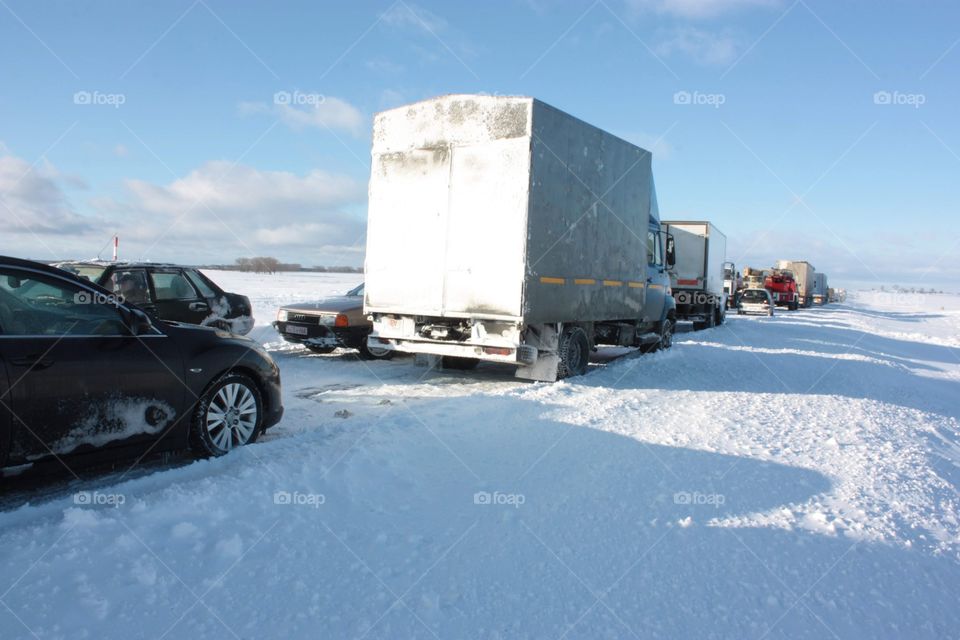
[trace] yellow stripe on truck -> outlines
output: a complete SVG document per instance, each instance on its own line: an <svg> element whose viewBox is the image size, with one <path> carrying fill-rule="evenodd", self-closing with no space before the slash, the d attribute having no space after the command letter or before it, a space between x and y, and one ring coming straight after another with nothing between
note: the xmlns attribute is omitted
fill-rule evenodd
<svg viewBox="0 0 960 640"><path fill-rule="evenodd" d="M631 288L642 288L645 286L643 282L638 282L630 281L627 285Z"/></svg>
<svg viewBox="0 0 960 640"><path fill-rule="evenodd" d="M560 278L552 277L540 276L540 282L544 284L558 284L562 285L566 282L564 278Z"/></svg>
<svg viewBox="0 0 960 640"><path fill-rule="evenodd" d="M603 284L606 286L615 286L617 287L622 286L623 282L616 280L603 280Z"/></svg>
<svg viewBox="0 0 960 640"><path fill-rule="evenodd" d="M592 285L596 283L596 280L591 278L581 278L577 279L574 279L574 283L578 285Z"/></svg>

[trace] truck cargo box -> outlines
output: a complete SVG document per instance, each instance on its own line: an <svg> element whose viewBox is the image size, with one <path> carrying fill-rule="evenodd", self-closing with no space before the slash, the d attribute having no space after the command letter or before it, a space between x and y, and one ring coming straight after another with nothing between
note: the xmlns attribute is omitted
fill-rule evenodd
<svg viewBox="0 0 960 640"><path fill-rule="evenodd" d="M671 270L671 280L674 288L684 288L705 291L718 297L724 294L724 264L726 260L726 236L710 222L702 221L662 221L661 226L675 237L676 264Z"/></svg>
<svg viewBox="0 0 960 640"><path fill-rule="evenodd" d="M801 261L779 260L776 265L776 269L785 269L791 271L797 284L797 289L801 306L809 306L813 301L813 294L815 267L807 261Z"/></svg>
<svg viewBox="0 0 960 640"><path fill-rule="evenodd" d="M644 311L648 233L651 221L659 225L650 153L533 98L453 95L428 100L378 114L374 122L367 236L365 310L372 313L460 318L483 317L526 322L598 321L635 318Z"/></svg>

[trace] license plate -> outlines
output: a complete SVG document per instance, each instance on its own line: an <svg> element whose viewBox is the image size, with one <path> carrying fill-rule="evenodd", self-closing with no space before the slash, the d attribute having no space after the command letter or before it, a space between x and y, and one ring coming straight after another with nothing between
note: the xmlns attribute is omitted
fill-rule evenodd
<svg viewBox="0 0 960 640"><path fill-rule="evenodd" d="M285 329L285 332L296 335L307 336L308 334L308 328L303 326L291 325L288 324Z"/></svg>

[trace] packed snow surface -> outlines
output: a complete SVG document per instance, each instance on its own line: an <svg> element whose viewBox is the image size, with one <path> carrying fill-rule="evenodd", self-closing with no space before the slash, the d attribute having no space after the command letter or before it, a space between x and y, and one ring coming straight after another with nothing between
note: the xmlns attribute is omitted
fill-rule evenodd
<svg viewBox="0 0 960 640"><path fill-rule="evenodd" d="M250 335L266 345L281 366L287 416L259 442L222 458L144 473L112 474L26 504L8 506L0 515L0 626L2 638L777 638L942 638L960 635L960 427L960 297L853 295L847 303L762 317L736 317L714 330L680 333L670 351L641 357L630 350L600 350L588 375L555 384L517 382L510 369L484 365L469 373L425 370L408 358L364 363L346 351L320 356L281 341L270 325L279 305L347 291L360 275L208 273L223 288L250 296L257 324Z"/></svg>

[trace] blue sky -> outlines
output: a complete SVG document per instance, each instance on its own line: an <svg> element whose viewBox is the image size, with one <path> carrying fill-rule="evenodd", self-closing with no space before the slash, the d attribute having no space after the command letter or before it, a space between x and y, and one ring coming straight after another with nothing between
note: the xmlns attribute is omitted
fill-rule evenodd
<svg viewBox="0 0 960 640"><path fill-rule="evenodd" d="M444 93L529 94L652 150L662 217L712 219L729 237L729 255L742 265L767 266L777 258L809 259L838 285L894 284L960 289L958 211L960 207L960 82L960 8L949 2L848 3L776 0L652 0L453 2L244 2L177 0L161 2L1 1L0 10L0 199L0 253L45 259L94 256L117 230L125 257L212 263L254 254L313 264L362 264L370 121L374 112ZM289 93L298 104L276 105L276 93Z"/></svg>

